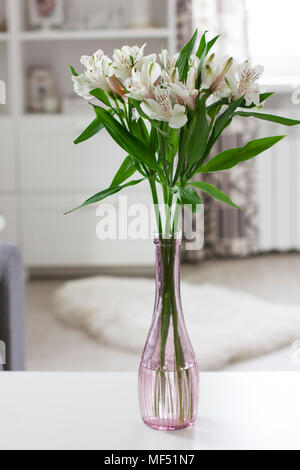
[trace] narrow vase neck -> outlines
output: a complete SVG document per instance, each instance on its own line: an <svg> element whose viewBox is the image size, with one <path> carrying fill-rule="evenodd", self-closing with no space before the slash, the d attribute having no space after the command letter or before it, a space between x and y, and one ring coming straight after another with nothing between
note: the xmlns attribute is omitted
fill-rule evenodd
<svg viewBox="0 0 300 470"><path fill-rule="evenodd" d="M174 372L184 370L195 365L195 357L186 328L181 304L180 285L180 254L181 238L173 236L168 239L155 238L156 252L156 299L154 313L151 326L142 358L143 367L153 370L158 369L165 372Z"/></svg>
<svg viewBox="0 0 300 470"><path fill-rule="evenodd" d="M180 289L180 257L181 237L172 236L172 237L163 239L159 238L155 238L156 256L156 305L155 312L161 312L160 306L167 299L176 303L179 315L182 316Z"/></svg>

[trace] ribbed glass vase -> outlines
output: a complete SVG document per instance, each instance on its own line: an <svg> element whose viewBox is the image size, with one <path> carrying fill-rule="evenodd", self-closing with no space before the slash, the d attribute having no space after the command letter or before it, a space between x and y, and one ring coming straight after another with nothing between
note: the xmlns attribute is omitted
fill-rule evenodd
<svg viewBox="0 0 300 470"><path fill-rule="evenodd" d="M139 396L142 418L147 425L153 428L161 430L176 430L185 428L192 425L196 420L198 408L199 380L199 373L197 361L187 331L182 310L180 290L180 255L181 235L177 234L168 237L156 236L155 240L156 252L156 296L154 313L152 323L141 360L139 375Z"/></svg>

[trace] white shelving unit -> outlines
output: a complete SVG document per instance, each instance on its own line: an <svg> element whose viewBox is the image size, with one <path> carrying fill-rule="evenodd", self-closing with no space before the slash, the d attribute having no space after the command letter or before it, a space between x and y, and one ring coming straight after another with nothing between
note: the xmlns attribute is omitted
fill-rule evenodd
<svg viewBox="0 0 300 470"><path fill-rule="evenodd" d="M37 41L53 41L76 40L96 40L127 39L157 38L169 38L170 32L168 28L164 28L156 27L158 28L140 29L118 29L120 30L111 29L100 31L59 31L35 32L27 31L19 34L19 39L24 42L28 41L30 42Z"/></svg>
<svg viewBox="0 0 300 470"><path fill-rule="evenodd" d="M88 196L109 184L114 170L123 157L122 152L104 132L81 146L75 147L72 142L93 118L88 106L83 114L69 116L64 114L46 115L28 114L26 102L26 80L28 68L32 66L47 66L51 68L55 76L61 98L73 95L68 64L72 64L80 69L79 59L82 54L89 54L100 48L109 54L122 43L134 44L147 42L149 51L159 52L165 45L173 53L176 48L176 2L172 0L151 0L157 20L157 27L141 29L107 29L99 31L41 30L28 30L26 23L27 0L0 0L0 13L6 9L8 31L0 33L0 79L7 83L7 105L0 105L0 241L18 242L22 249L26 266L30 268L57 268L123 265L146 265L152 263L152 251L144 248L145 243L110 241L101 242L96 237L97 221L95 207L67 217L61 215ZM147 199L144 188L137 187L127 195L140 202Z"/></svg>

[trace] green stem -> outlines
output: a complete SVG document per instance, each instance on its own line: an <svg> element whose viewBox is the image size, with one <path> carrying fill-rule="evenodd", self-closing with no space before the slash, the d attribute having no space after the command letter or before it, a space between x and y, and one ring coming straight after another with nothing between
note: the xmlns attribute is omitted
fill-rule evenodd
<svg viewBox="0 0 300 470"><path fill-rule="evenodd" d="M172 191L170 191L169 194L169 198L168 202L166 223L167 223L166 229L166 233L172 233L173 236L172 229L172 211L173 199L174 195Z"/></svg>
<svg viewBox="0 0 300 470"><path fill-rule="evenodd" d="M186 131L183 129L181 129L180 134L180 142L178 156L178 160L177 167L173 181L173 185L177 185L176 184L181 173L184 165L185 157L185 147L186 135Z"/></svg>
<svg viewBox="0 0 300 470"><path fill-rule="evenodd" d="M114 101L116 105L117 109L117 114L123 126L127 129L127 126L124 119L122 115L122 111L119 105L118 100L117 98L114 98Z"/></svg>
<svg viewBox="0 0 300 470"><path fill-rule="evenodd" d="M156 218L157 223L158 231L161 235L162 232L162 227L161 216L159 206L159 202L156 185L155 180L156 179L150 178L149 177L149 182L151 190L154 206L154 207Z"/></svg>
<svg viewBox="0 0 300 470"><path fill-rule="evenodd" d="M164 172L164 176L166 180L168 185L170 186L171 182L169 176L169 171L167 163L165 156L165 144L163 141L161 133L157 129L157 134L159 150L159 163L161 159Z"/></svg>
<svg viewBox="0 0 300 470"><path fill-rule="evenodd" d="M178 202L178 198L176 201L176 205L174 215L172 229L172 234L175 235L177 233L178 229L178 223L181 209L181 205Z"/></svg>
<svg viewBox="0 0 300 470"><path fill-rule="evenodd" d="M174 233L172 239L162 243L161 250L162 278L162 302L161 325L160 354L160 371L162 395L165 395L166 378L164 369L165 365L166 347L169 335L171 332L170 327L172 318L172 332L174 344L176 369L175 374L177 378L177 382L179 403L179 417L180 423L183 423L188 405L187 400L189 400L188 394L189 372L185 370L185 359L179 331L179 315L175 290L175 286L174 267L177 249Z"/></svg>
<svg viewBox="0 0 300 470"><path fill-rule="evenodd" d="M171 276L173 275L172 264L172 252L169 246L161 246L162 270L163 281L162 292L162 303L161 326L161 336L160 353L160 357L161 369L163 369L165 360L165 353L167 340L169 332L170 321L171 317L171 294L170 290L171 280Z"/></svg>

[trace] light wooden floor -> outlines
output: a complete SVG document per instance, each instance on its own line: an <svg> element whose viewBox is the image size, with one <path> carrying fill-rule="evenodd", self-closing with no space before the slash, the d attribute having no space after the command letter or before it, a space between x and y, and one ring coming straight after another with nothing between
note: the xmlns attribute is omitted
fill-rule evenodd
<svg viewBox="0 0 300 470"><path fill-rule="evenodd" d="M105 347L95 342L80 331L71 329L59 323L53 314L52 296L55 290L61 285L62 281L36 281L28 283L27 288L27 360L28 370L41 371L104 371L137 370L139 358L134 354ZM253 294L271 301L300 305L300 255L296 254L286 255L269 255L242 260L206 261L196 266L183 266L182 278L190 282L199 283L208 282ZM261 358L232 365L226 369L235 370L291 370L297 368L291 362L291 355L290 348L286 349Z"/></svg>

